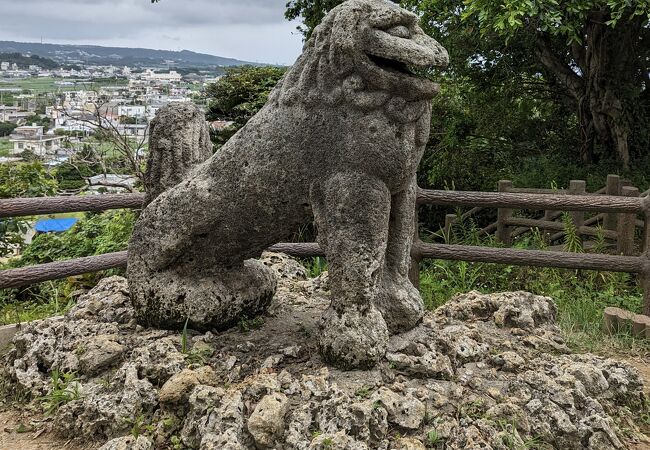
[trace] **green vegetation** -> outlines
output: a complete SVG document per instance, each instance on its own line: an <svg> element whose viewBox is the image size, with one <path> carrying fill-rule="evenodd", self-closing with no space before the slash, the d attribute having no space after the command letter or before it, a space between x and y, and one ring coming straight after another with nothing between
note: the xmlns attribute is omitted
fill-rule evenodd
<svg viewBox="0 0 650 450"><path fill-rule="evenodd" d="M213 134L213 140L218 146L222 145L258 111L266 102L270 92L284 74L285 69L274 67L247 67L228 68L226 74L215 83L208 86L206 93L208 100L208 109L207 116L208 120L219 120L232 121L235 123L226 129Z"/></svg>
<svg viewBox="0 0 650 450"><path fill-rule="evenodd" d="M0 122L0 137L4 137L9 135L17 126L17 125L11 122Z"/></svg>
<svg viewBox="0 0 650 450"><path fill-rule="evenodd" d="M7 62L17 65L19 69L27 69L31 65L36 65L44 69L51 69L58 68L59 64L48 58L42 57L37 55L25 56L20 53L4 53L0 53L0 61Z"/></svg>
<svg viewBox="0 0 650 450"><path fill-rule="evenodd" d="M135 218L135 212L128 210L115 210L99 214L88 213L70 230L63 233L49 233L38 235L24 250L21 258L13 259L6 263L4 268L20 267L86 256L96 255L124 250L127 246ZM92 287L105 275L120 273L117 269L102 273L90 274L37 284L25 288L0 290L0 324L28 321L63 313L72 306L76 295Z"/></svg>
<svg viewBox="0 0 650 450"><path fill-rule="evenodd" d="M444 443L444 438L442 438L434 428L427 433L427 443L430 447L434 448L438 448L440 446Z"/></svg>
<svg viewBox="0 0 650 450"><path fill-rule="evenodd" d="M50 393L44 396L40 399L47 415L50 416L56 412L62 405L71 401L81 398L81 394L79 390L79 385L75 372L61 372L57 370L51 371Z"/></svg>
<svg viewBox="0 0 650 450"><path fill-rule="evenodd" d="M2 156L6 157L10 155L10 152L13 148L13 144L9 142L9 138L7 137L0 137L0 157Z"/></svg>
<svg viewBox="0 0 650 450"><path fill-rule="evenodd" d="M0 164L0 198L33 197L52 195L56 192L56 181L50 176L39 162L18 164ZM23 235L27 229L27 223L24 219L16 218L0 219L0 258L12 253L14 248L23 246Z"/></svg>
<svg viewBox="0 0 650 450"><path fill-rule="evenodd" d="M0 89L8 89L15 88L27 91L36 94L70 91L83 89L86 90L91 90L106 86L123 86L128 84L128 80L119 78L109 79L98 79L94 80L47 77L19 79L0 82Z"/></svg>
<svg viewBox="0 0 650 450"><path fill-rule="evenodd" d="M427 309L434 309L443 304L454 295L474 290L485 293L522 290L551 297L558 306L558 322L568 343L577 349L601 352L616 350L635 353L650 351L650 343L646 340L636 340L626 331L610 338L602 333L602 314L605 307L614 306L641 313L642 303L642 293L634 276L630 274L547 268L537 268L456 261L428 260L421 265L420 287ZM454 224L451 234L445 238L447 243L474 245L498 246L493 237L478 237L478 229L472 221ZM548 250L548 245L540 233L533 233L515 244L515 248ZM565 242L565 250L583 251L581 247L576 245L575 227L569 230Z"/></svg>

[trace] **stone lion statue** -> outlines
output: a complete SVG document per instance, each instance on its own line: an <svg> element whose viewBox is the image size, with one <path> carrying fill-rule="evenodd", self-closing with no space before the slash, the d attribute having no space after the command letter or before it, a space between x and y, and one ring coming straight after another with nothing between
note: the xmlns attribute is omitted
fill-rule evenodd
<svg viewBox="0 0 650 450"><path fill-rule="evenodd" d="M320 244L327 256L332 304L322 319L320 345L325 360L343 368L371 368L385 354L389 334L413 328L424 314L421 296L408 279L416 194L415 173L428 139L432 99L438 86L416 72L431 67L444 67L449 59L444 48L420 29L417 16L385 0L350 0L331 10L306 43L302 55L270 94L267 104L213 156L189 171L183 181L159 195L142 211L129 246L128 279L139 322L149 326L181 328L185 323L198 330L227 328L243 317L264 312L276 290L273 272L255 259L270 245L287 239L299 227L314 218Z"/></svg>

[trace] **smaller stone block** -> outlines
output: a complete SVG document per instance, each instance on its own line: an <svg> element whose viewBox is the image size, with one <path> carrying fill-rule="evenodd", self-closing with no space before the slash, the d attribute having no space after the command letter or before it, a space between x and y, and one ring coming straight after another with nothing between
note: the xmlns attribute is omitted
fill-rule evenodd
<svg viewBox="0 0 650 450"><path fill-rule="evenodd" d="M650 329L650 317L645 315L637 314L633 317L632 324L632 334L636 337L645 337L647 329Z"/></svg>

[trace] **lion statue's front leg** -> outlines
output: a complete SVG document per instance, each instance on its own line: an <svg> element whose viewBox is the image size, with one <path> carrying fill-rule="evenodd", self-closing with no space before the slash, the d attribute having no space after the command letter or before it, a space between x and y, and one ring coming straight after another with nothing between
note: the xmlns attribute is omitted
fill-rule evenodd
<svg viewBox="0 0 650 450"><path fill-rule="evenodd" d="M366 174L350 172L337 174L326 180L313 184L311 191L311 200L318 232L318 240L328 257L331 306L322 318L320 343L322 354L327 361L343 368L362 367L372 367L385 353L389 337L387 325L374 303L382 278L388 239L388 224L390 212L390 192L383 182Z"/></svg>

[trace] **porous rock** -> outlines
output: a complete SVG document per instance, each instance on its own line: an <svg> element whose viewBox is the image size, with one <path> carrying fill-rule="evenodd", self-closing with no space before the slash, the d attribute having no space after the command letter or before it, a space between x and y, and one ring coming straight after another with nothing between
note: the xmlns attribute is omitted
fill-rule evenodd
<svg viewBox="0 0 650 450"><path fill-rule="evenodd" d="M84 346L80 347L81 351L81 356L79 356L79 363L81 371L85 374L91 376L99 373L104 369L111 367L120 360L124 352L124 346L116 342L113 336L100 335L90 338Z"/></svg>
<svg viewBox="0 0 650 450"><path fill-rule="evenodd" d="M146 193L145 205L149 203L163 192L181 182L189 173L193 167L207 160L212 154L213 147L210 138L209 131L204 112L191 102L179 102L166 105L159 109L149 125L149 140L148 157L144 181Z"/></svg>
<svg viewBox="0 0 650 450"><path fill-rule="evenodd" d="M387 388L382 387L373 395L372 400L379 402L384 406L388 414L388 421L405 429L418 429L424 419L426 408L424 404L416 398L411 395L403 396L398 394Z"/></svg>
<svg viewBox="0 0 650 450"><path fill-rule="evenodd" d="M147 437L143 436L139 436L136 438L132 436L122 437L113 439L105 444L98 449L101 450L152 450L154 447L152 441Z"/></svg>
<svg viewBox="0 0 650 450"><path fill-rule="evenodd" d="M391 446L391 450L426 450L425 445L420 441L416 439L412 438L400 438Z"/></svg>
<svg viewBox="0 0 650 450"><path fill-rule="evenodd" d="M318 330L319 320L331 297L326 275L306 280L287 256L273 255L272 270L282 270L283 260L287 265L269 314L257 326L244 331L236 328L219 333L188 331L186 352L182 352L180 332L141 329L128 323L106 323L104 318L129 313L121 301L105 301L125 297L123 279L114 278L81 297L75 311L85 311L81 317L67 316L26 325L15 337L15 347L5 358L10 382L37 397L51 392L50 371L75 367L79 397L61 405L53 414L52 429L65 437L106 441L128 435L138 420L143 434L155 440L154 448L169 447L172 437L184 447L200 449L250 449L254 448L321 449L368 449L419 448L418 443L428 443L431 430L447 449L489 448L505 449L506 442L518 449L532 442L555 449L624 449L643 439L636 411L644 400L642 383L636 370L625 363L589 354L573 354L564 343L554 320L556 308L551 299L526 293L462 294L425 316L421 324L409 331L390 338L388 353L374 370L341 371L327 366L319 354L317 344L308 338ZM82 347L101 335L124 347L121 359L91 375L79 370ZM269 367L264 361L292 346L300 346L297 356L285 356ZM90 303L105 302L105 307L92 316Z"/></svg>
<svg viewBox="0 0 650 450"><path fill-rule="evenodd" d="M257 405L248 420L247 427L253 438L257 446L261 448L266 448L270 447L274 440L282 435L285 427L284 418L288 410L289 405L287 396L281 393L275 393L264 396Z"/></svg>

